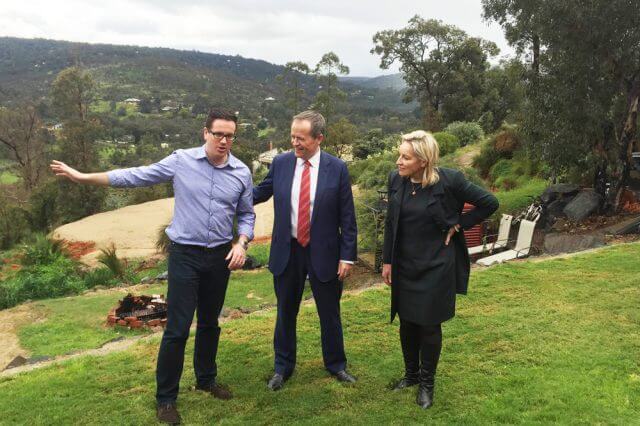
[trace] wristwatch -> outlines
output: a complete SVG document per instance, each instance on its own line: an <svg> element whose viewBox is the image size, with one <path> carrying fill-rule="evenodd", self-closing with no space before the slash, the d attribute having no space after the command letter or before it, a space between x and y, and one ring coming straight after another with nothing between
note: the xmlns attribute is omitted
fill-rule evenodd
<svg viewBox="0 0 640 426"><path fill-rule="evenodd" d="M245 251L248 250L249 244L249 242L245 240L241 240L243 241L239 241L239 245L240 243L241 245Z"/></svg>

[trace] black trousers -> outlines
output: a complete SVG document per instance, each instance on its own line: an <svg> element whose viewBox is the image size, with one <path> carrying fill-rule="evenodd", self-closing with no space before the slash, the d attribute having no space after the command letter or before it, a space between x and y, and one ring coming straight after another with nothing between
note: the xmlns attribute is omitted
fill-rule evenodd
<svg viewBox="0 0 640 426"><path fill-rule="evenodd" d="M215 382L217 372L216 357L220 333L218 318L223 305L230 274L225 258L231 247L229 243L210 249L171 243L168 265L168 315L166 328L161 341L156 370L157 389L156 398L159 403L170 403L177 399L179 384L183 368L185 347L194 315L197 309L197 326L195 338L194 361L193 361L196 379L199 385L205 386Z"/></svg>
<svg viewBox="0 0 640 426"><path fill-rule="evenodd" d="M406 321L401 320L400 325L400 337L405 367L405 374L410 377L416 377L421 369L435 375L441 351L442 345L442 333L441 324L431 325L421 325Z"/></svg>
<svg viewBox="0 0 640 426"><path fill-rule="evenodd" d="M329 282L320 282L312 270L309 246L303 248L296 240L292 239L289 263L281 275L274 277L274 286L277 299L277 317L274 335L275 367L275 372L287 377L293 373L296 362L296 353L297 345L296 330L297 318L307 276L308 274L320 321L322 351L325 368L333 375L346 368L346 357L344 349L343 334L340 313L340 300L343 288L343 284L337 277Z"/></svg>

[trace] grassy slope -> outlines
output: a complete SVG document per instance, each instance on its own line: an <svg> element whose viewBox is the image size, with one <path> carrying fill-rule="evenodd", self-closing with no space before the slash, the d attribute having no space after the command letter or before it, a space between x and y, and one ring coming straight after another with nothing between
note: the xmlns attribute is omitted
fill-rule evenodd
<svg viewBox="0 0 640 426"><path fill-rule="evenodd" d="M117 290L107 292L34 302L33 306L46 318L42 321L23 326L18 332L21 346L31 352L33 356L54 356L80 350L95 348L114 338L139 334L146 331L133 331L118 327L114 328L105 326L106 314L126 294ZM235 272L230 281L225 302L225 307L254 309L261 306L275 303L271 274L266 269L255 272ZM136 294L167 294L166 283L136 287Z"/></svg>
<svg viewBox="0 0 640 426"><path fill-rule="evenodd" d="M396 324L388 325L388 289L383 288L344 298L343 308L346 344L352 370L361 380L354 386L341 386L322 371L317 320L314 307L302 308L298 328L299 341L298 370L282 392L268 393L264 384L272 366L271 339L275 313L252 315L225 325L219 354L220 380L231 385L237 398L225 403L186 389L194 382L191 366L192 341L188 346L180 405L186 424L199 424L215 422L268 424L288 422L322 424L349 423L422 422L468 424L507 423L593 423L634 424L640 417L640 377L638 373L640 277L640 243L615 247L579 257L536 263L509 264L473 273L470 296L459 299L458 317L444 326L445 344L437 381L436 406L424 413L414 405L414 390L392 393L385 389L388 383L401 374L402 364ZM110 418L121 424L149 424L154 422L154 370L158 342L138 344L135 349L101 358L84 358L0 381L0 409L3 423L68 423L99 424Z"/></svg>

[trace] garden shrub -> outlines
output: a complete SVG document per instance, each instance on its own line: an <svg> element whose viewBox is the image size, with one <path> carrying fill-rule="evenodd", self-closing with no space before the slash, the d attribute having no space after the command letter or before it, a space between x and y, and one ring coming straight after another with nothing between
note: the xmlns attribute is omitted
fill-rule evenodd
<svg viewBox="0 0 640 426"><path fill-rule="evenodd" d="M456 151L460 146L459 140L455 135L445 132L439 132L432 134L438 143L440 151L440 155L443 156L450 154Z"/></svg>
<svg viewBox="0 0 640 426"><path fill-rule="evenodd" d="M457 136L460 146L464 146L478 142L484 137L484 132L479 124L475 122L451 122L444 130L444 132Z"/></svg>
<svg viewBox="0 0 640 426"><path fill-rule="evenodd" d="M103 267L87 271L86 271L82 277L83 282L86 289L91 289L99 285L109 287L116 285L120 282L110 269L106 267Z"/></svg>
<svg viewBox="0 0 640 426"><path fill-rule="evenodd" d="M38 264L26 267L10 279L0 282L0 309L9 308L27 300L32 300L59 297L76 294L85 289L83 280L79 277L76 263L72 260L61 255L50 264Z"/></svg>
<svg viewBox="0 0 640 426"><path fill-rule="evenodd" d="M500 153L496 150L490 140L489 142L483 145L480 152L473 160L473 165L478 171L482 177L488 177L491 168L497 161L501 159Z"/></svg>

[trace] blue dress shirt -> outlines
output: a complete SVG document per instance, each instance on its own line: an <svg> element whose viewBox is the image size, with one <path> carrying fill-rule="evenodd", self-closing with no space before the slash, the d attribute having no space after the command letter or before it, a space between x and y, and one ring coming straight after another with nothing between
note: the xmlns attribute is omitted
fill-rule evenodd
<svg viewBox="0 0 640 426"><path fill-rule="evenodd" d="M211 248L230 242L233 237L233 220L236 215L238 234L243 234L252 240L255 221L252 191L252 177L249 168L230 153L226 164L214 167L208 160L203 146L195 148L177 150L159 162L146 166L115 170L108 172L109 184L114 187L133 187L148 186L172 180L175 195L174 216L165 233L176 243L202 246Z"/></svg>

